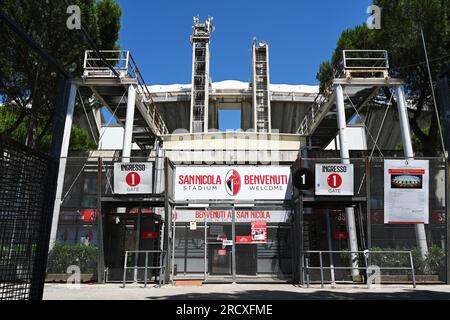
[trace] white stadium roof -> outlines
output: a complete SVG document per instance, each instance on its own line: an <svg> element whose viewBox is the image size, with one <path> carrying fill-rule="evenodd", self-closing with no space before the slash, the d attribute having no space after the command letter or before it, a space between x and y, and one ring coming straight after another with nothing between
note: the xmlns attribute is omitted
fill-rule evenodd
<svg viewBox="0 0 450 320"><path fill-rule="evenodd" d="M301 85L279 84L270 84L270 91L275 92L291 93L306 94L317 94L319 91L319 86L311 85ZM247 91L251 90L249 83L235 80L223 80L225 81L213 82L211 85L213 91L217 91L222 92L226 91L231 92L240 92ZM149 85L148 88L151 93L182 92L191 92L191 84L171 84L169 85Z"/></svg>

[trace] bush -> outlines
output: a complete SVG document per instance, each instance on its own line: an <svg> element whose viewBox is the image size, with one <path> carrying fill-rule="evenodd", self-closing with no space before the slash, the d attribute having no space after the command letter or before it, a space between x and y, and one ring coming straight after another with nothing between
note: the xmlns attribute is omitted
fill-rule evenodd
<svg viewBox="0 0 450 320"><path fill-rule="evenodd" d="M445 249L435 245L429 248L429 251L425 259L423 259L418 248L387 248L373 247L370 251L411 251L415 272L416 274L427 275L441 275L445 270L446 265L445 256ZM390 253L379 254L374 253L369 256L371 257L370 262L371 265L376 265L380 267L410 267L410 257L408 254ZM406 274L407 270L390 270L386 269L383 273L392 274L390 275ZM349 266L349 261L348 254L341 254L341 260L346 264L344 265ZM359 266L364 265L364 261L359 261ZM363 260L363 258L360 254L358 260Z"/></svg>
<svg viewBox="0 0 450 320"><path fill-rule="evenodd" d="M61 274L66 273L67 269L70 265L76 265L80 267L81 273L89 274L96 273L97 265L97 247L92 245L76 244L64 244L56 243L54 247L49 253L47 267L47 273Z"/></svg>

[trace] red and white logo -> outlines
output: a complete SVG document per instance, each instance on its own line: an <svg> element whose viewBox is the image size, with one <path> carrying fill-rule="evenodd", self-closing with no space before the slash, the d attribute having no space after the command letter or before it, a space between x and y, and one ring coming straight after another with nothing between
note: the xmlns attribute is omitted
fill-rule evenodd
<svg viewBox="0 0 450 320"><path fill-rule="evenodd" d="M129 186L134 187L138 185L139 185L141 179L139 174L136 172L131 172L127 174L126 178L126 182Z"/></svg>
<svg viewBox="0 0 450 320"><path fill-rule="evenodd" d="M342 178L339 174L335 173L331 174L330 174L327 179L327 182L330 187L335 189L340 187L342 184Z"/></svg>
<svg viewBox="0 0 450 320"><path fill-rule="evenodd" d="M239 174L236 170L232 169L233 170L228 171L225 177L225 188L228 194L232 196L233 196L237 195L240 190L241 184L241 179Z"/></svg>

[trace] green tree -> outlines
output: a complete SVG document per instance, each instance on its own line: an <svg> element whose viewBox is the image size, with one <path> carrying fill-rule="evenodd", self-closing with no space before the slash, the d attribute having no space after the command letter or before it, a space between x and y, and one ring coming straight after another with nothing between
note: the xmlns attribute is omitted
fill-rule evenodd
<svg viewBox="0 0 450 320"><path fill-rule="evenodd" d="M414 107L410 112L410 126L414 134L420 142L420 146L425 156L435 156L439 149L439 130L436 116L434 112L426 112L434 109L429 80L420 30L422 25L431 65L432 78L436 79L437 74L450 62L450 2L446 0L374 0L373 3L381 8L381 29L370 29L364 24L342 32L331 60L323 62L316 77L320 82L322 92L332 81L333 71L338 69L342 60L342 49L383 49L388 51L391 70L391 76L404 79L407 94L412 100ZM427 126L419 126L419 119L426 120ZM387 97L391 96L389 91L386 87L383 92Z"/></svg>
<svg viewBox="0 0 450 320"><path fill-rule="evenodd" d="M17 139L34 148L45 149L48 145L52 129L58 81L54 68L42 59L2 22L0 22L0 40L2 47L0 54L0 108L4 109L0 114L7 114L8 118L0 121L0 131ZM51 55L70 72L75 76L81 75L84 55L84 51L92 48L81 30L68 30L66 22L70 15L66 13L69 1L62 1L5 0L0 3L0 10L12 18L38 43ZM81 10L81 24L99 49L109 50L119 48L117 43L120 27L121 8L114 0L72 0L69 5L78 5ZM88 103L90 96L90 92L81 90L83 98L89 108L98 107ZM76 112L81 112L79 108L75 108ZM76 135L81 134L78 130Z"/></svg>

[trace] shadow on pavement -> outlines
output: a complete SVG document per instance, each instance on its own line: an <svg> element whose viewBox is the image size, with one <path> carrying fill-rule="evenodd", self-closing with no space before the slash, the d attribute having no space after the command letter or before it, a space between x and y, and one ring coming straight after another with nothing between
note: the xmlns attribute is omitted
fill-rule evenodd
<svg viewBox="0 0 450 320"><path fill-rule="evenodd" d="M404 290L400 292L378 292L374 291L362 292L339 292L333 291L301 292L273 290L251 290L247 291L242 291L234 293L188 293L173 295L147 297L148 299L157 300L450 300L450 293L426 290Z"/></svg>

